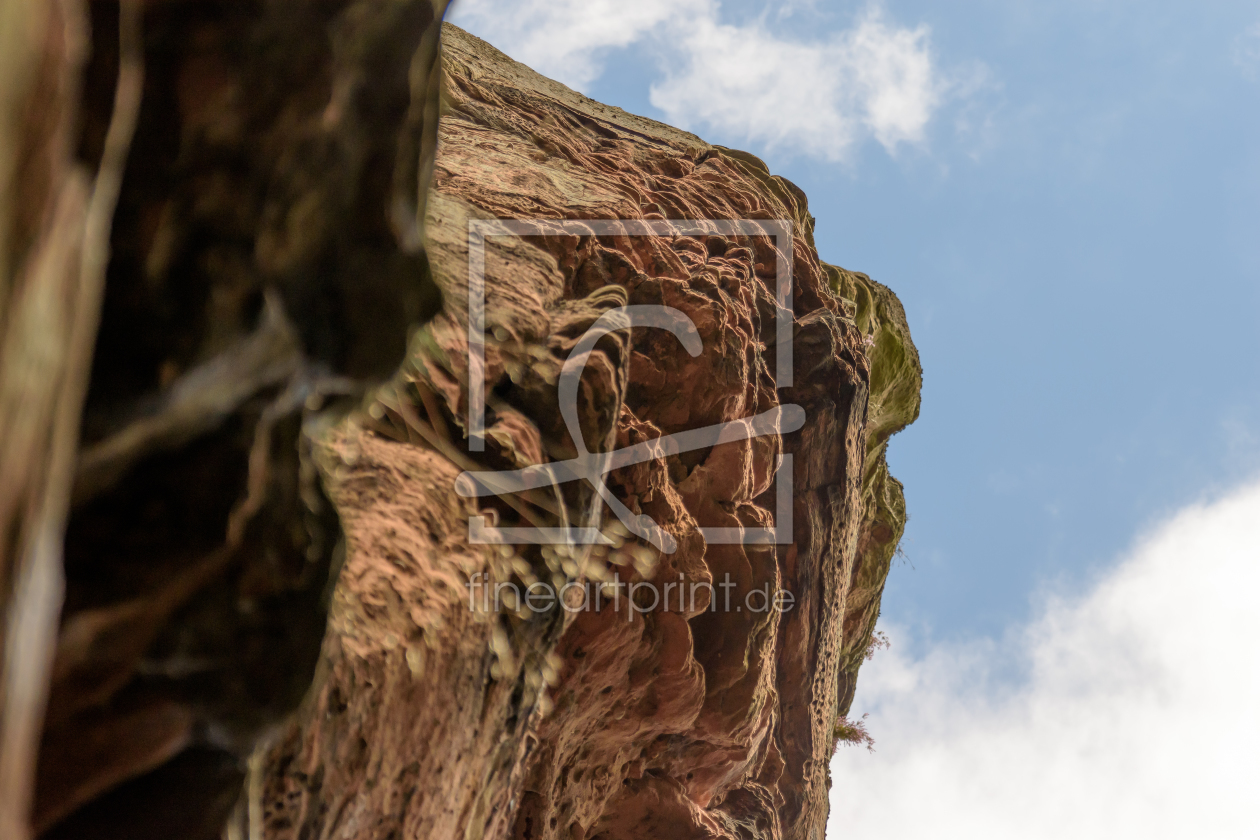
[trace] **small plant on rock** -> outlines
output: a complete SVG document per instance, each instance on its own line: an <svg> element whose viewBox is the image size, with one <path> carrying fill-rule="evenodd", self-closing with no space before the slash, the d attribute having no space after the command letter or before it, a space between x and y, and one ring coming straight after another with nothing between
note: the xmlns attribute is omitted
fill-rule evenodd
<svg viewBox="0 0 1260 840"><path fill-rule="evenodd" d="M833 733L837 739L837 751L840 744L853 745L864 745L869 752L874 752L874 740L867 730L866 723L867 714L863 714L859 720L850 721L846 716L842 716L837 720Z"/></svg>
<svg viewBox="0 0 1260 840"><path fill-rule="evenodd" d="M873 658L877 650L890 648L891 643L886 634L881 631L874 631L864 653L864 659L869 661Z"/></svg>

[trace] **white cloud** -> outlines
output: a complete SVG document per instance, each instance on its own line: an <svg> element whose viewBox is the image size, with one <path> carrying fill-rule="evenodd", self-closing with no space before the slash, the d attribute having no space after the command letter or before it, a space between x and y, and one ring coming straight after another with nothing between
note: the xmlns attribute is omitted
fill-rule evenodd
<svg viewBox="0 0 1260 840"><path fill-rule="evenodd" d="M1048 599L1039 619L1003 640L931 648L922 658L907 657L896 640L906 634L893 628L894 647L864 667L857 696L877 743L875 753L842 748L832 763L832 814L828 840L922 840L926 838L981 840L1212 838L1260 838L1256 795L1260 782L1260 483L1211 504L1188 508L1154 531L1083 597ZM1027 669L1027 680L1012 687L993 676L1010 667Z"/></svg>
<svg viewBox="0 0 1260 840"><path fill-rule="evenodd" d="M581 91L603 73L607 50L636 43L664 23L710 13L711 0L457 0L452 20L543 75Z"/></svg>
<svg viewBox="0 0 1260 840"><path fill-rule="evenodd" d="M1255 81L1260 80L1260 22L1250 27L1235 38L1232 51L1234 63L1248 79Z"/></svg>
<svg viewBox="0 0 1260 840"><path fill-rule="evenodd" d="M868 133L891 152L899 143L919 141L941 95L927 46L927 28L906 29L891 25L873 8L851 29L840 32L823 41L808 43L777 38L760 25L731 26L709 18L699 19L682 36L680 46L685 58L685 68L652 87L651 101L672 120L686 127L709 126L773 148L782 147L833 160L845 158L857 139Z"/></svg>
<svg viewBox="0 0 1260 840"><path fill-rule="evenodd" d="M872 137L891 153L902 143L919 143L947 88L930 52L928 27L905 28L891 23L874 4L852 26L808 41L779 36L763 15L754 22L737 25L721 22L717 0L637 0L631 3L608 0L526 0L513 4L491 0L465 0L457 6L454 20L540 72L582 90L603 73L610 49L643 42L662 63L663 76L651 87L651 102L673 123L689 129L715 132L737 142L835 160L846 159L861 140ZM782 19L796 7L778 8Z"/></svg>

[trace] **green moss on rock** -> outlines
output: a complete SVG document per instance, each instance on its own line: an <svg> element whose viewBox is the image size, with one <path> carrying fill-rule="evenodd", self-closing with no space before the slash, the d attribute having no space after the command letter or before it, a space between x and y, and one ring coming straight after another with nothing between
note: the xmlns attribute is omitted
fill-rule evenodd
<svg viewBox="0 0 1260 840"><path fill-rule="evenodd" d="M867 443L862 483L863 517L854 569L845 605L842 677L839 688L838 713L846 716L853 699L857 674L875 630L883 588L908 518L902 484L889 473L886 456L889 438L916 420L920 411L922 370L902 305L893 292L867 275L824 264L832 290L845 301L846 309L864 339L864 347L870 367L870 392L867 413Z"/></svg>

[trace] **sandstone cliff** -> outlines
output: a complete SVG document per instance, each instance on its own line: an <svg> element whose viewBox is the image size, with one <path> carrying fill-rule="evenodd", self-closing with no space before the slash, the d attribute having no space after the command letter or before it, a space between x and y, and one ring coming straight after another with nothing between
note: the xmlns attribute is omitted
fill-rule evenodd
<svg viewBox="0 0 1260 840"><path fill-rule="evenodd" d="M267 837L671 838L822 838L827 813L828 769L837 717L847 711L905 515L901 489L883 460L888 438L917 416L920 369L899 302L881 285L818 260L804 194L752 156L583 98L450 25L444 27L444 81L438 155L428 217L429 255L447 308L418 335L410 363L364 419L337 430L322 449L329 490L346 531L346 560L335 596L318 687L268 758L260 799ZM557 411L556 375L578 336L607 309L626 304L668 304L698 325L704 348L694 359L667 333L640 330L603 339L587 364L580 404L584 444L600 452L794 403L806 409L800 431L658 457L611 473L608 484L630 511L648 514L675 538L677 551L663 554L640 540L592 555L468 545L467 518L491 506L500 524L556 524L558 513L548 498L474 504L450 492L464 467L503 469L572 456L577 449ZM790 388L776 382L775 246L767 236L566 235L488 238L485 248L487 448L476 454L467 448L469 220L492 218L595 220L730 219L789 220L794 236L780 246L791 267L793 368ZM486 611L467 586L477 572L496 582L606 580L613 573L626 580L737 582L733 603L766 584L794 593L793 609L758 613L687 603L635 615L627 608ZM707 544L699 528L766 526L775 516L774 466L780 453L793 456L791 543L776 546ZM589 496L571 488L563 503L582 511Z"/></svg>

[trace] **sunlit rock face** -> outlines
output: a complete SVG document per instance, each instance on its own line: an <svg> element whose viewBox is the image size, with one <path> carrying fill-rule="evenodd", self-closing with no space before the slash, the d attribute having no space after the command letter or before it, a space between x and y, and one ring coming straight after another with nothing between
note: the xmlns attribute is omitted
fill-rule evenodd
<svg viewBox="0 0 1260 840"><path fill-rule="evenodd" d="M917 416L921 373L901 306L884 286L818 260L805 195L754 157L582 97L447 24L438 151L428 209L427 252L446 307L413 340L411 360L363 417L326 435L316 457L347 539L317 682L296 720L279 734L255 781L250 807L268 838L642 838L823 838L836 719L847 712L905 515L901 489L883 460L887 440ZM610 308L664 304L688 316L703 343L695 356L666 331L637 328L601 338L587 359L575 407L583 448L607 453L692 429L799 405L806 419L800 429L655 456L611 470L606 486L634 514L647 514L672 537L672 553L622 535L584 481L509 498L468 499L454 492L462 469L511 469L572 458L580 448L560 413L557 383L562 364L587 329ZM564 235L489 237L485 245L485 451L469 447L469 219L788 221L791 242L754 235ZM662 603L603 600L601 608L532 610L514 600L488 605L472 577L495 584L545 584L653 583ZM594 509L616 544L589 552L470 544L468 518L480 513L499 526L551 526L577 521ZM783 455L791 455L791 532L782 544L721 544L700 529L774 526ZM791 269L791 382L779 373L775 294L782 264ZM790 609L754 609L754 590L791 593Z"/></svg>

